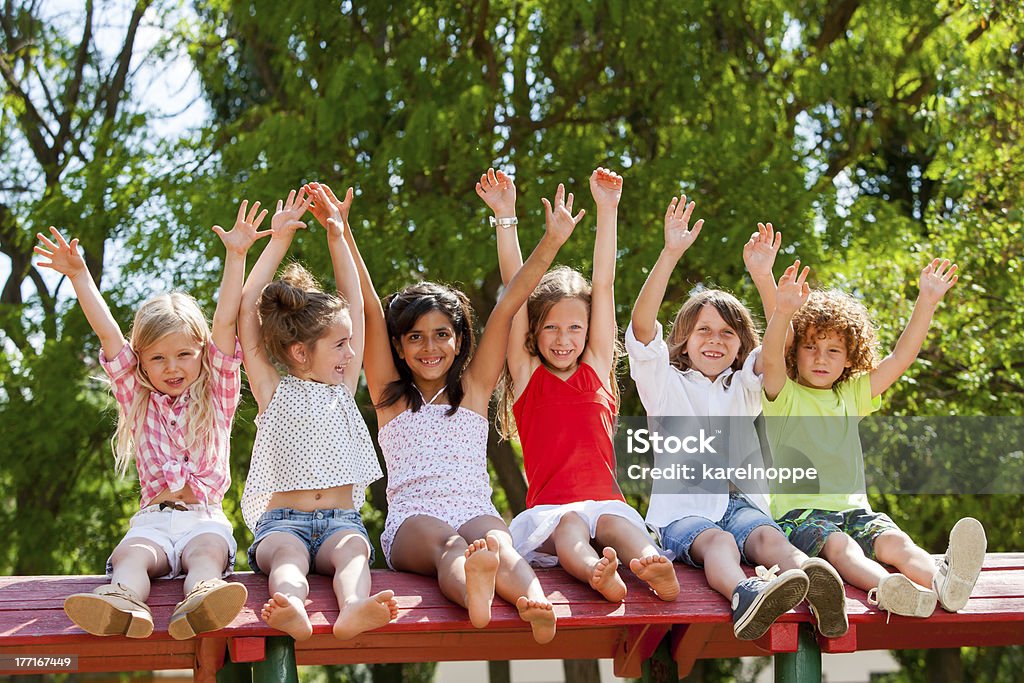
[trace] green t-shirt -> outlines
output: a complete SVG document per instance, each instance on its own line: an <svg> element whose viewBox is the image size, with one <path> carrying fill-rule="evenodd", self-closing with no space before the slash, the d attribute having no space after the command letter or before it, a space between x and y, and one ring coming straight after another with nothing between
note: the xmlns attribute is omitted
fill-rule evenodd
<svg viewBox="0 0 1024 683"><path fill-rule="evenodd" d="M817 471L817 480L786 486L773 482L771 512L777 520L790 510L810 508L837 511L855 508L869 509L866 493L863 457L858 430L859 420L880 408L880 397L871 398L870 375L866 373L845 381L834 389L816 389L803 386L789 378L775 400L770 402L762 392L762 404L774 467L813 468Z"/></svg>

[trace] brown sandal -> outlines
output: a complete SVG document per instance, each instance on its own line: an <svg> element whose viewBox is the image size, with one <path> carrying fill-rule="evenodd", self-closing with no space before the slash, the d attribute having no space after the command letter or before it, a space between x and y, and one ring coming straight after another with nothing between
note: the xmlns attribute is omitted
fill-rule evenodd
<svg viewBox="0 0 1024 683"><path fill-rule="evenodd" d="M122 584L99 586L90 593L80 593L69 596L64 602L64 609L68 617L79 627L91 634L100 636L117 635L124 635L130 638L144 638L149 636L154 628L151 611L133 590Z"/></svg>

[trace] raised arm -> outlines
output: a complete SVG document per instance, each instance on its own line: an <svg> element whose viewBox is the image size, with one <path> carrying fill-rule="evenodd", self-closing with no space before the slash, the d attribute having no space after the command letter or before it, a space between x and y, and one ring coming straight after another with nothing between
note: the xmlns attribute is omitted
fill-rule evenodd
<svg viewBox="0 0 1024 683"><path fill-rule="evenodd" d="M775 308L776 290L776 282L772 271L777 254L781 245L782 236L781 231L776 233L771 223L757 223L758 232L754 233L743 248L743 260L760 296L765 316L766 324ZM760 375L763 371L763 356L758 356L755 361L754 372ZM786 349L788 349L793 337L792 327L788 326L786 340Z"/></svg>
<svg viewBox="0 0 1024 683"><path fill-rule="evenodd" d="M78 248L79 240L75 237L69 244L55 227L49 226L53 241L38 232L37 236L43 245L34 247L34 252L49 261L39 261L38 266L54 270L69 278L85 315L90 325L99 338L106 359L112 359L120 353L126 341L118 325L98 289Z"/></svg>
<svg viewBox="0 0 1024 683"><path fill-rule="evenodd" d="M295 231L306 227L305 223L300 220L311 200L304 191L297 194L293 189L284 203L278 201L277 210L272 219L271 237L249 275L243 287L238 324L238 332L243 351L243 361L251 390L258 403L259 413L263 412L269 404L280 378L278 373L268 356L263 343L257 308L259 298L265 286L271 282L292 241Z"/></svg>
<svg viewBox="0 0 1024 683"><path fill-rule="evenodd" d="M503 285L508 285L512 278L523 264L523 260L517 233L516 199L517 193L513 179L502 171L490 168L480 179L475 188L478 195L492 211L496 222L499 265Z"/></svg>
<svg viewBox="0 0 1024 683"><path fill-rule="evenodd" d="M757 223L758 232L754 233L743 248L743 258L745 266L753 281L761 299L766 322L769 319L775 307L776 287L775 279L772 271L776 257L781 245L782 235L781 231L776 232L771 223Z"/></svg>
<svg viewBox="0 0 1024 683"><path fill-rule="evenodd" d="M807 300L811 291L806 279L810 269L806 267L800 272L800 261L796 260L793 265L789 266L779 280L774 309L770 317L763 341L763 348L762 352L764 377L764 393L769 401L774 401L782 390L787 380L786 361L786 343L787 331L791 326L792 317Z"/></svg>
<svg viewBox="0 0 1024 683"><path fill-rule="evenodd" d="M511 177L499 170L489 169L476 185L476 192L492 211L496 220L505 220L504 224L495 225L499 265L503 286L507 287L523 264L517 230L517 221L512 221L516 216L516 187ZM523 304L514 314L508 334L509 339L506 348L507 359L514 383L521 387L533 368L530 354L525 350L525 343L528 332L528 317L526 308ZM555 201L564 203L564 187L560 185ZM550 205L546 200L542 200L550 210ZM571 199L568 207L571 212Z"/></svg>
<svg viewBox="0 0 1024 683"><path fill-rule="evenodd" d="M546 230L540 242L506 287L491 313L474 357L466 371L468 389L489 397L495 386L505 364L507 353L514 382L521 388L526 385L513 367L511 349L514 339L512 334L513 320L525 318L524 304L550 266L558 251L571 235L575 227L585 214L582 210L574 217L564 200L564 188L560 185L556 195L554 208L545 198Z"/></svg>
<svg viewBox="0 0 1024 683"><path fill-rule="evenodd" d="M364 349L363 362L371 401L375 404L379 403L383 391L389 383L398 379L399 375L394 363L383 308L374 288L369 272L356 244L348 219L354 193L351 187L347 190L344 201L338 199L329 186L323 183L310 183L311 189L322 188L329 201L341 212L344 228L344 237L358 274L364 317ZM326 226L330 214L326 206L315 198L311 210L317 220Z"/></svg>
<svg viewBox="0 0 1024 683"><path fill-rule="evenodd" d="M597 225L593 261L591 313L588 342L583 359L593 367L599 377L605 378L610 374L614 357L617 333L615 314L614 291L615 267L617 255L617 210L622 191L623 179L617 174L607 169L597 168L590 177L590 187L597 209Z"/></svg>
<svg viewBox="0 0 1024 683"><path fill-rule="evenodd" d="M870 373L871 397L878 396L893 384L912 364L920 351L929 328L935 311L942 298L958 280L958 266L947 259L936 258L923 269L920 278L920 291L910 320L891 353Z"/></svg>
<svg viewBox="0 0 1024 683"><path fill-rule="evenodd" d="M267 210L259 211L260 203L256 202L248 210L248 200L243 200L238 211L235 224L229 232L215 224L212 229L220 238L226 249L224 268L217 306L213 317L212 336L217 349L228 355L234 355L237 323L245 275L245 261L248 250L256 240L271 235L271 231L258 231L259 227L267 215Z"/></svg>
<svg viewBox="0 0 1024 683"><path fill-rule="evenodd" d="M347 212L344 217L321 185L313 191L314 202L327 210L326 224L329 248L337 290L346 300L352 324L351 346L354 356L350 364L354 370L346 373L345 382L351 393L355 394L359 379L359 372L362 366L365 344L364 304L357 267L345 236L348 229ZM351 206L351 197L347 197L348 201L346 208Z"/></svg>
<svg viewBox="0 0 1024 683"><path fill-rule="evenodd" d="M703 226L704 219L697 220L692 230L689 229L689 222L695 205L692 201L687 203L685 195L671 199L664 218L664 247L639 294L633 310L631 319L634 336L642 344L647 345L654 339L658 312L662 304L671 274L679 260L695 241Z"/></svg>

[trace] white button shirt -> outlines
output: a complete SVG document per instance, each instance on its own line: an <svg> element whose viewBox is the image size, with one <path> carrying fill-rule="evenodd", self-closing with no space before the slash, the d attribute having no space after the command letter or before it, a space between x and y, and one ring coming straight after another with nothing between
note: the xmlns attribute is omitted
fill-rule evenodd
<svg viewBox="0 0 1024 683"><path fill-rule="evenodd" d="M722 418L749 417L749 433L746 420L741 422L743 434L729 434L733 443L746 443L748 448L757 449L757 436L753 421L761 411L762 376L754 373L754 364L761 351L759 346L749 354L743 366L727 386L725 379L734 373L728 368L713 382L697 370L681 371L669 363L669 349L664 339L662 325L656 322L654 338L647 346L638 341L630 324L625 333L625 346L629 357L630 373L637 386L640 398L649 417L676 416ZM658 530L685 516L700 516L717 523L725 514L729 500L728 493L692 495L655 493L651 498L645 522ZM733 481L734 485L745 493L750 500L768 515L768 496L752 481ZM731 432L736 432L737 420L730 420Z"/></svg>

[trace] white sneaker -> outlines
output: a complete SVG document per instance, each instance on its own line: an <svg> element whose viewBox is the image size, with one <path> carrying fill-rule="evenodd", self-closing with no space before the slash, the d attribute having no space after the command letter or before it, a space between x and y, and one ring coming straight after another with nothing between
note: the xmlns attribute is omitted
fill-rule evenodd
<svg viewBox="0 0 1024 683"><path fill-rule="evenodd" d="M867 597L868 603L888 612L905 616L925 618L930 616L934 612L937 602L936 592L919 586L909 579L901 574L889 574L880 580L878 587L870 590Z"/></svg>
<svg viewBox="0 0 1024 683"><path fill-rule="evenodd" d="M980 574L984 560L987 547L987 538L982 524L974 518L966 517L959 520L951 530L948 548L943 559L938 562L938 569L933 579L933 587L943 608L950 612L957 612L965 607Z"/></svg>

